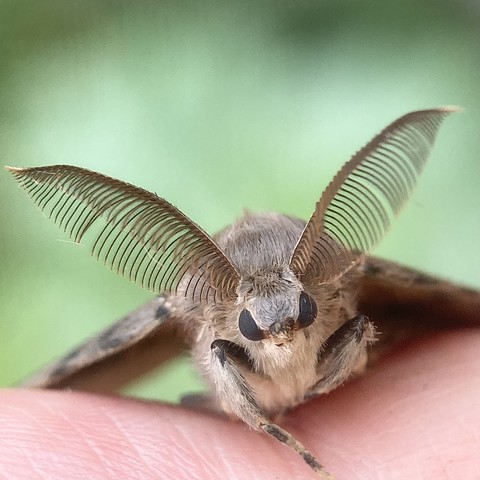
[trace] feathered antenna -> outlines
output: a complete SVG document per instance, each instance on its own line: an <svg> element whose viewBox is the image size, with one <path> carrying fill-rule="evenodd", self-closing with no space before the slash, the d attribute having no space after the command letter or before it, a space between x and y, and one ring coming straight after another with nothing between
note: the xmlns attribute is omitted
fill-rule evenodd
<svg viewBox="0 0 480 480"><path fill-rule="evenodd" d="M440 125L446 116L459 110L458 107L442 107L406 114L389 125L346 163L330 183L322 195L294 250L290 262L291 269L304 282L328 283L341 276L360 260L363 254L371 250L383 236L388 229L392 220L398 213L410 195L426 163Z"/></svg>
<svg viewBox="0 0 480 480"><path fill-rule="evenodd" d="M78 244L96 225L101 227L93 242L92 254L116 272L156 293L166 292L177 293L179 289L184 296L194 301L205 302L209 300L235 298L235 289L240 278L235 268L208 234L170 203L154 194L135 186L92 171L72 166L60 165L47 167L25 168L5 167L12 173L38 206Z"/></svg>

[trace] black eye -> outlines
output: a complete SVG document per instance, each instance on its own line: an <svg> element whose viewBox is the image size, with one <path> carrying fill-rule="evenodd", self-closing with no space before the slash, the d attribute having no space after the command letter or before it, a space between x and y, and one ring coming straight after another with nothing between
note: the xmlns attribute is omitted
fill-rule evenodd
<svg viewBox="0 0 480 480"><path fill-rule="evenodd" d="M297 321L300 328L304 328L308 326L313 323L317 315L317 307L315 302L309 295L304 292L300 293L299 308L299 315Z"/></svg>
<svg viewBox="0 0 480 480"><path fill-rule="evenodd" d="M239 318L239 329L243 336L248 339L252 341L258 341L264 339L264 333L259 328L255 322L251 314L248 310L245 309L240 312Z"/></svg>

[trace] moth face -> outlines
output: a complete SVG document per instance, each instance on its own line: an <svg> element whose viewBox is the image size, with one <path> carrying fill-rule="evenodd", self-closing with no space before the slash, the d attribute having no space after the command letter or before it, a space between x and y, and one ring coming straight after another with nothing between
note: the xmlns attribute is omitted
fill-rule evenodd
<svg viewBox="0 0 480 480"><path fill-rule="evenodd" d="M279 346L291 341L296 331L306 328L313 323L317 315L317 307L313 298L304 291L302 285L289 269L285 269L250 277L242 280L239 290L239 302L242 307L238 317L238 327L241 334L249 341L260 341L268 339L272 339L275 344Z"/></svg>

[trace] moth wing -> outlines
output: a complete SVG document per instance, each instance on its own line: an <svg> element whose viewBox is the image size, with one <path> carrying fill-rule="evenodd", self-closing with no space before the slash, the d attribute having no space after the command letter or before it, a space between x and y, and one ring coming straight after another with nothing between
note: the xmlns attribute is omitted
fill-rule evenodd
<svg viewBox="0 0 480 480"><path fill-rule="evenodd" d="M116 391L142 375L184 352L187 346L183 333L181 322L177 317L175 307L171 305L171 297L160 296L150 301L121 319L99 334L91 338L68 354L38 372L23 382L21 386L37 388L70 388L86 391L104 393Z"/></svg>
<svg viewBox="0 0 480 480"><path fill-rule="evenodd" d="M462 286L453 283L392 262L374 257L367 257L363 266L364 274L360 284L358 311L368 315L377 327L379 333L378 340L373 346L371 358L373 362L380 356L401 342L419 337L425 333L461 327L480 327L480 291Z"/></svg>

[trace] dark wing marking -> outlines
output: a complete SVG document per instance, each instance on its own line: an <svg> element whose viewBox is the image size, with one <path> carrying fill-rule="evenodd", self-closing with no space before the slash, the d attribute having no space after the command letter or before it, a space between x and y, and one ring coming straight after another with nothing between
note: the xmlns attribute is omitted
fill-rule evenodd
<svg viewBox="0 0 480 480"><path fill-rule="evenodd" d="M89 231L97 229L92 249L93 255L118 273L156 293L181 291L182 295L195 301L207 301L211 299L234 298L239 276L234 267L211 238L185 215L165 200L145 190L98 173L72 166L59 165L24 169L7 167L34 200L38 207L63 228L75 242L80 242Z"/></svg>
<svg viewBox="0 0 480 480"><path fill-rule="evenodd" d="M400 118L388 126L345 164L331 182L316 205L316 209L306 226L291 258L290 266L297 276L305 282L314 281L320 283L330 282L341 276L360 260L363 254L371 250L383 236L411 193L428 157L438 130L444 118L457 109L452 106L428 110L412 112Z"/></svg>
<svg viewBox="0 0 480 480"><path fill-rule="evenodd" d="M169 303L168 297L161 296L154 299L132 312L98 335L88 340L64 357L56 361L23 382L21 386L40 388L71 388L88 391L106 393L118 390L143 374L159 366L166 361L182 353L186 348L181 322L175 316L175 310Z"/></svg>
<svg viewBox="0 0 480 480"><path fill-rule="evenodd" d="M368 316L376 326L379 333L378 341L372 345L371 360L375 361L379 355L401 342L418 337L425 333L462 327L480 327L480 291L458 285L392 262L368 256L363 268L365 274L360 283L358 311Z"/></svg>

